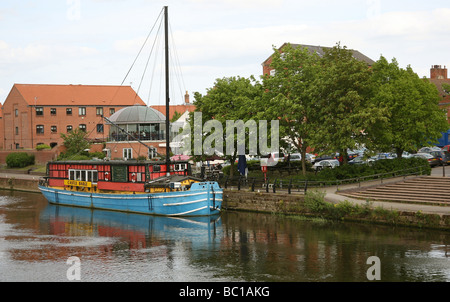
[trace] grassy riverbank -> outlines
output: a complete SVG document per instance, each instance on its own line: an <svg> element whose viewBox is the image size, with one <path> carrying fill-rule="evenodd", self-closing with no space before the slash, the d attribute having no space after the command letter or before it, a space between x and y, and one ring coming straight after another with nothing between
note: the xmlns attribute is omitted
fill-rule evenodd
<svg viewBox="0 0 450 302"><path fill-rule="evenodd" d="M362 205L354 204L346 200L335 204L325 201L325 193L317 191L310 191L305 195L304 200L300 208L305 214L336 221L354 221L386 224L395 226L399 225L406 226L411 226L421 228L429 228L450 230L450 216L446 215L431 214L420 211L416 212L405 212L392 209L388 209L381 207L373 207L372 203L368 201Z"/></svg>

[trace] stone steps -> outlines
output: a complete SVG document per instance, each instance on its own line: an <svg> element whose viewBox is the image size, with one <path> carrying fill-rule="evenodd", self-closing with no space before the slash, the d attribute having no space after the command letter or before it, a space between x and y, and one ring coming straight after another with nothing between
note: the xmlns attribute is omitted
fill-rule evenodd
<svg viewBox="0 0 450 302"><path fill-rule="evenodd" d="M349 197L359 199L363 199L371 201L386 201L410 203L418 203L431 205L450 206L450 178L438 177L430 177L421 177L401 182L362 189L349 191L342 191L339 194Z"/></svg>

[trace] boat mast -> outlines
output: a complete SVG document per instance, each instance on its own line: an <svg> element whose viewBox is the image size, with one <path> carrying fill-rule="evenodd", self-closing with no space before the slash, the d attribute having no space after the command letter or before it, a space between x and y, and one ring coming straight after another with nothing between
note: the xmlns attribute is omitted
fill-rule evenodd
<svg viewBox="0 0 450 302"><path fill-rule="evenodd" d="M168 177L170 174L170 122L169 117L170 111L169 102L170 104L169 89L169 56L168 29L169 31L168 24L168 6L164 6L165 24L165 70L166 92L166 167L167 171L166 173Z"/></svg>

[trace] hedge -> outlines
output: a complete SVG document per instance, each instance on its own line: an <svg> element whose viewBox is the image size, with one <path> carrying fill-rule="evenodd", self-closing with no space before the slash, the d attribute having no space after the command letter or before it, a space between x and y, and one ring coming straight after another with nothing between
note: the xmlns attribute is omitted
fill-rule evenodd
<svg viewBox="0 0 450 302"><path fill-rule="evenodd" d="M11 153L7 156L6 161L8 167L11 168L22 168L27 166L34 165L35 161L35 156L20 152L21 153Z"/></svg>

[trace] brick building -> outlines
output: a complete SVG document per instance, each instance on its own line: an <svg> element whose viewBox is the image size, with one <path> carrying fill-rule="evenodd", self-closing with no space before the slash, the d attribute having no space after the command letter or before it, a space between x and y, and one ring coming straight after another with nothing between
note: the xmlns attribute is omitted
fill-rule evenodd
<svg viewBox="0 0 450 302"><path fill-rule="evenodd" d="M312 53L317 53L321 58L324 54L324 50L326 49L330 49L330 47L314 46L310 45L296 44L292 44L291 42L291 46L294 48L302 47L306 48ZM351 50L353 54L353 57L359 60L366 62L368 66L372 66L375 62L373 60L356 50ZM270 65L272 61L272 55L262 63L263 69L263 75L267 75L265 74L271 75L272 70L273 70L270 66ZM290 43L285 43L278 49L282 51L283 48L288 44Z"/></svg>
<svg viewBox="0 0 450 302"><path fill-rule="evenodd" d="M80 128L88 133L88 138L93 141L103 141L107 138L110 126L104 122L102 115L108 117L123 108L137 104L146 105L130 86L69 85L51 85L15 84L3 104L0 132L1 147L5 150L26 149L34 149L37 145L44 144L54 147L64 143L59 133L67 133L76 128Z"/></svg>
<svg viewBox="0 0 450 302"><path fill-rule="evenodd" d="M434 84L439 92L441 98L439 104L442 109L447 111L447 120L450 125L450 79L448 78L448 74L446 66L442 67L441 65L433 65L430 69L430 77L429 81ZM443 137L439 140L438 146L445 146L450 144L450 129L445 133L443 133Z"/></svg>
<svg viewBox="0 0 450 302"><path fill-rule="evenodd" d="M442 67L441 65L433 65L430 70L430 82L434 84L437 88L441 97L440 106L449 108L447 116L449 117L449 123L450 121L450 80L448 77L448 72L446 66Z"/></svg>

